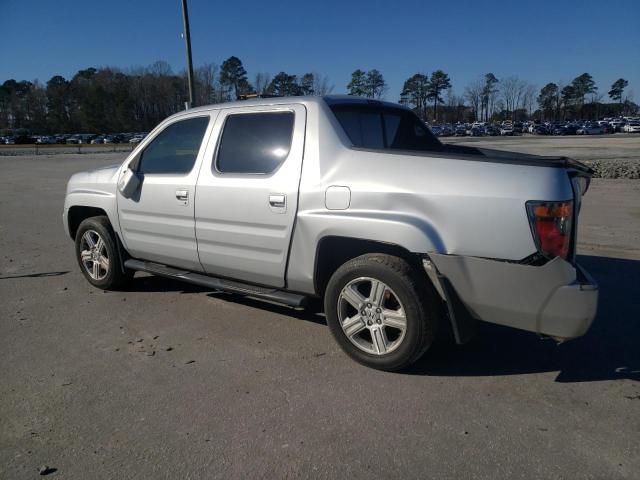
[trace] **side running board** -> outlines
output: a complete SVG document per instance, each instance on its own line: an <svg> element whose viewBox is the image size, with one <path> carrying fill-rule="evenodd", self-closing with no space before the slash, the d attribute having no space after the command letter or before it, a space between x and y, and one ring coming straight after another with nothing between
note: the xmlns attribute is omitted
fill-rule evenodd
<svg viewBox="0 0 640 480"><path fill-rule="evenodd" d="M303 307L306 303L307 297L299 294L273 289L222 279L188 271L174 268L159 264L132 259L128 259L124 262L124 266L129 269L146 272L157 275L182 281L209 288L252 297L260 299L279 303L293 307Z"/></svg>

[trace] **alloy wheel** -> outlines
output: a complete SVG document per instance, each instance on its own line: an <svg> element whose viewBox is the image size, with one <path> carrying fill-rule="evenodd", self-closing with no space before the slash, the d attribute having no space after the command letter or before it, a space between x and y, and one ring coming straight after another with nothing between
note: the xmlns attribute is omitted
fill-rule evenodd
<svg viewBox="0 0 640 480"><path fill-rule="evenodd" d="M405 310L399 298L391 288L382 281L369 277L360 277L351 281L342 289L338 301L338 318L343 331L349 340L357 347L364 352L375 355L384 355L392 352L401 344L405 336L407 323Z"/></svg>
<svg viewBox="0 0 640 480"><path fill-rule="evenodd" d="M82 236L80 244L80 254L82 263L88 274L94 280L102 280L108 275L110 264L106 245L102 237L94 230L87 230Z"/></svg>

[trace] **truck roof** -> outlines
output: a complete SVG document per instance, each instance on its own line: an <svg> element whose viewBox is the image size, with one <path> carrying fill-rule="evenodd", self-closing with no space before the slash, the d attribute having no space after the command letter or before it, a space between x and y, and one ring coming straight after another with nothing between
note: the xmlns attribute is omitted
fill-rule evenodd
<svg viewBox="0 0 640 480"><path fill-rule="evenodd" d="M373 99L348 95L327 95L323 96L298 96L282 97L256 98L203 106L198 107L185 111L179 112L179 114L190 113L194 113L224 108L249 106L272 105L278 105L294 103L303 104L316 104L324 102L329 105L342 104L351 104L374 105L396 108L406 108L396 103Z"/></svg>

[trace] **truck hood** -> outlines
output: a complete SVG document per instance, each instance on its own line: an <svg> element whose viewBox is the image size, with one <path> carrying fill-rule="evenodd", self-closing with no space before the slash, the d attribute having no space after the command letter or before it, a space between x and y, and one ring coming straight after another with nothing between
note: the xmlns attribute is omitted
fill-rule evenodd
<svg viewBox="0 0 640 480"><path fill-rule="evenodd" d="M103 167L91 171L79 172L71 176L67 186L67 195L80 194L111 195L115 195L119 169L121 165L113 165L109 166Z"/></svg>
<svg viewBox="0 0 640 480"><path fill-rule="evenodd" d="M121 164L117 164L98 168L94 170L79 172L73 175L69 181L69 184L103 184L112 182L115 184L117 180L116 176Z"/></svg>

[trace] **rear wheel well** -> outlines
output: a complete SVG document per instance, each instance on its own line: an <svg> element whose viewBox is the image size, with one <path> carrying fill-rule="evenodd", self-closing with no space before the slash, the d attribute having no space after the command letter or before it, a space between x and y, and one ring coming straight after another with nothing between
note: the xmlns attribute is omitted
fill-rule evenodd
<svg viewBox="0 0 640 480"><path fill-rule="evenodd" d="M320 296L323 296L329 280L335 271L343 264L352 259L365 254L374 253L381 253L403 258L412 266L419 266L420 255L413 253L398 245L389 243L346 237L331 236L321 239L317 247L314 274L314 285L316 293Z"/></svg>
<svg viewBox="0 0 640 480"><path fill-rule="evenodd" d="M82 221L88 218L96 216L107 216L106 212L102 209L94 207L82 206L73 206L69 208L68 215L68 225L70 236L74 240L79 226Z"/></svg>

